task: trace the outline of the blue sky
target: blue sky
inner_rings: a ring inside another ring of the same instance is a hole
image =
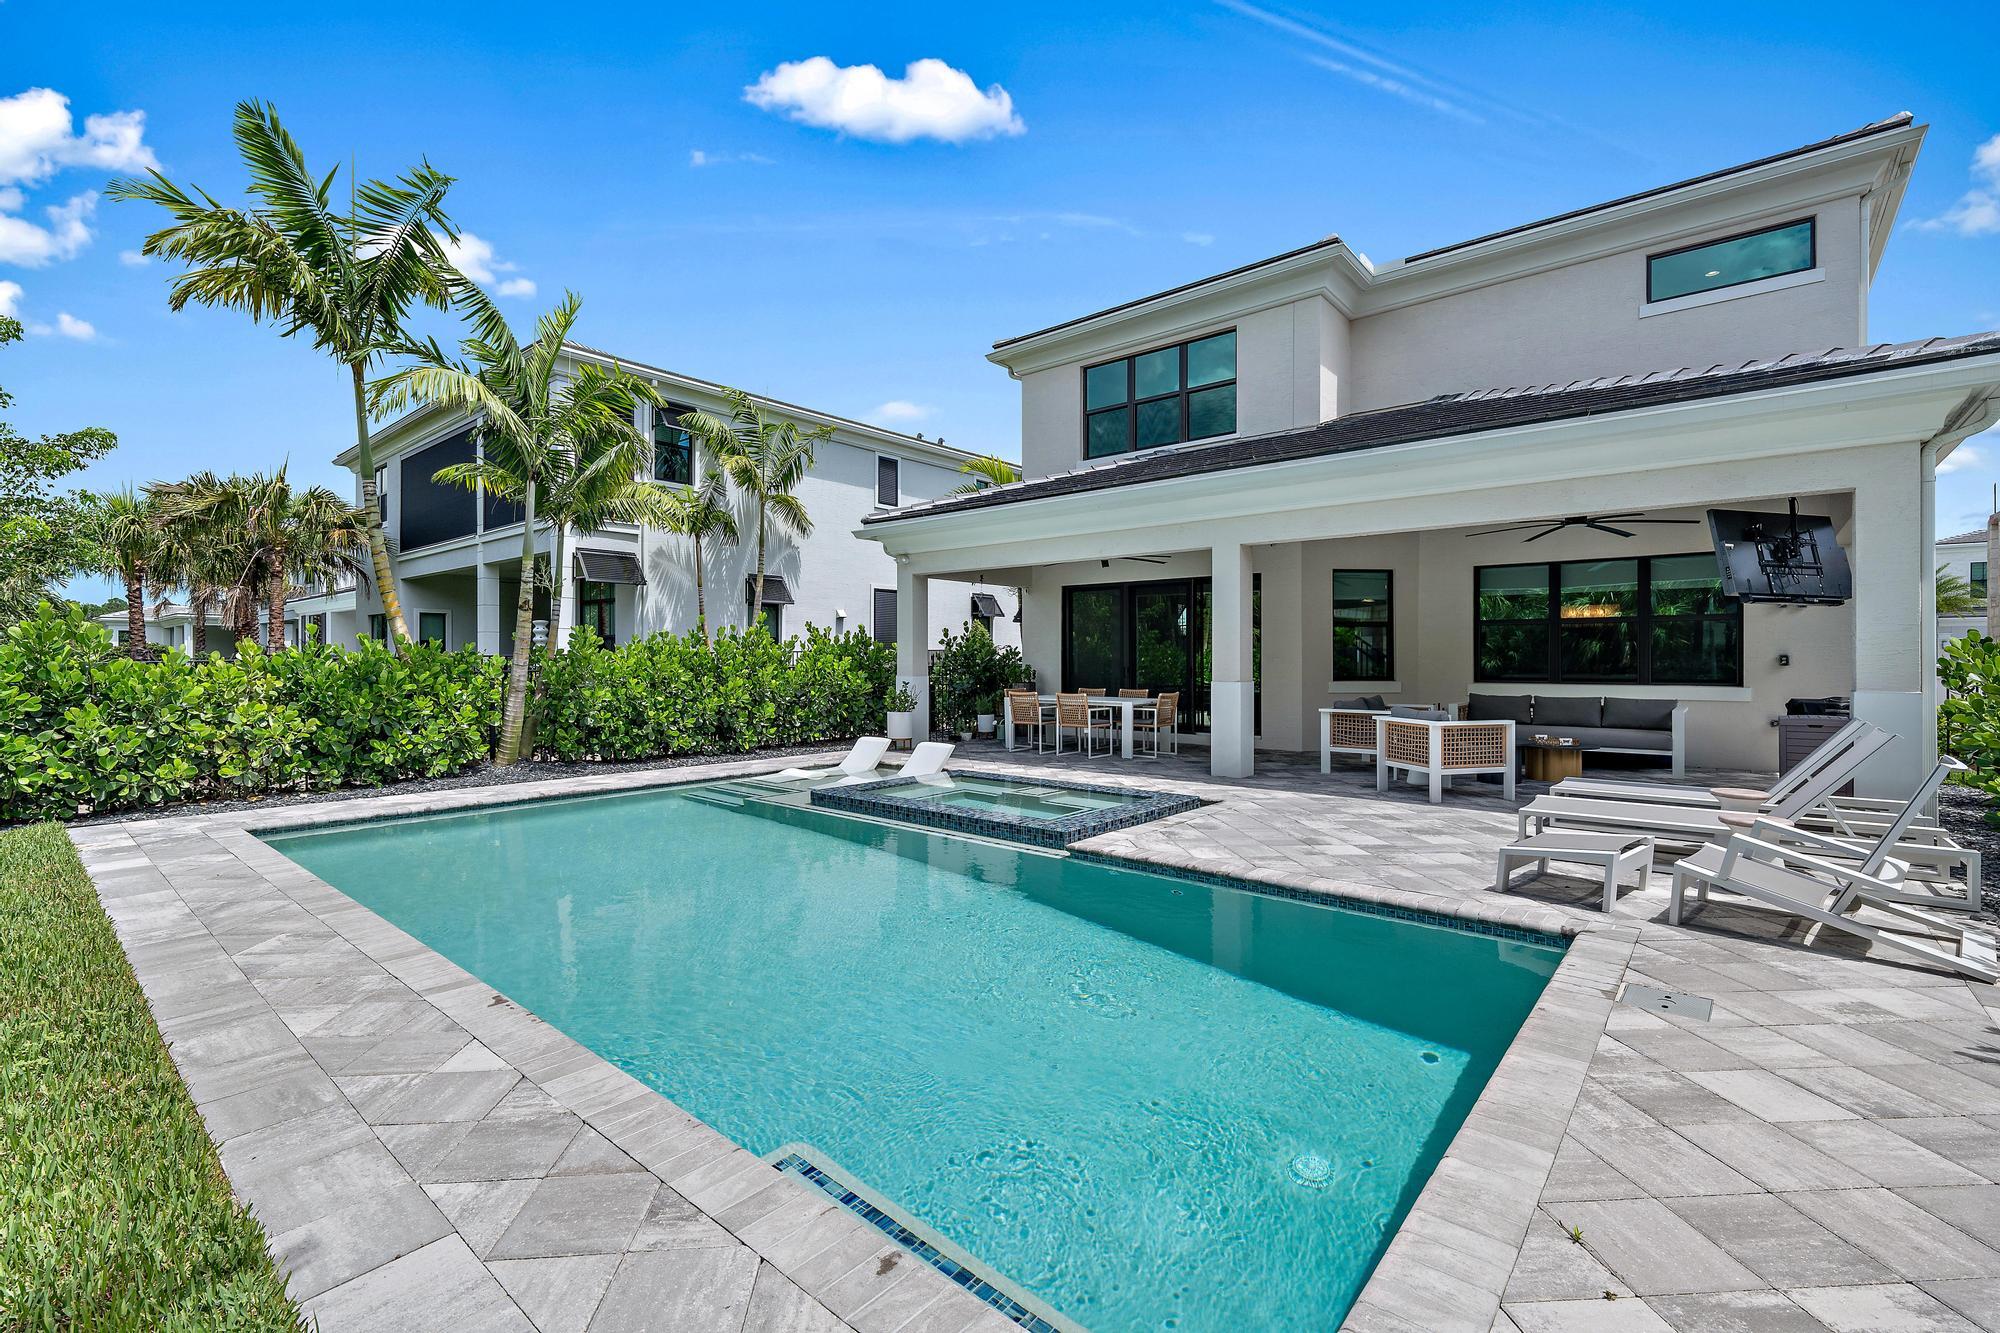
[[[154,158],[173,176],[230,195],[242,182],[226,136],[231,105],[244,96],[273,99],[314,162],[388,174],[423,156],[457,177],[450,211],[480,242],[492,283],[535,292],[503,299],[527,321],[568,286],[584,296],[583,340],[686,372],[1012,456],[1018,449],[1018,392],[982,355],[994,340],[1337,233],[1366,254],[1390,258],[1790,147],[1908,108],[1932,128],[1872,297],[1872,337],[1887,340],[2000,328],[2000,145],[1980,176],[1974,154],[2000,134],[2000,97],[1991,75],[2000,11],[1989,5],[1881,5],[1651,6],[1258,7],[1245,0],[1166,6],[818,6],[514,8],[504,5],[361,7],[329,22],[324,8],[127,5],[0,2],[0,100],[46,88],[67,99],[68,137],[36,145],[50,105],[0,101],[0,298],[40,333],[0,354],[0,380],[18,395],[14,424],[30,431],[103,424],[123,443],[88,479],[100,485],[290,461],[295,476],[338,483],[330,458],[352,438],[344,385],[329,362],[230,313],[168,313],[163,268],[122,261],[157,219],[139,205],[77,204],[124,163]],[[812,58],[902,75],[913,60],[943,61],[934,82],[864,109],[857,134],[828,127],[830,95],[870,93]],[[2000,462],[2000,435],[1989,434],[1944,482],[1938,521],[1946,532],[1975,525]]]

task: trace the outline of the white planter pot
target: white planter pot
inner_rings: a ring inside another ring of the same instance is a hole
[[[995,715],[989,714],[978,714],[976,721],[976,732],[981,735],[993,735],[996,729],[996,722]]]
[[[893,741],[913,739],[915,711],[890,711],[886,717],[886,728],[888,738]]]

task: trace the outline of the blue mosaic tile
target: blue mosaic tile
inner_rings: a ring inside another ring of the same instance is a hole
[[[828,1196],[1011,1321],[1030,1333],[1067,1333],[1061,1327],[1022,1304],[985,1277],[942,1253],[933,1243],[832,1176],[816,1164],[796,1151],[785,1153],[773,1163],[779,1171],[795,1175]]]

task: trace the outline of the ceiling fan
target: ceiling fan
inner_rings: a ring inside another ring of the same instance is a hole
[[[1643,517],[1644,510],[1598,515],[1580,515],[1508,525],[1469,533],[1470,538],[1540,528],[1538,532],[1523,540],[1530,543],[1557,532],[1574,527],[1593,529],[1623,538],[1632,538],[1635,534],[1613,524],[1617,522],[1635,524],[1699,524],[1699,519],[1660,519]]]

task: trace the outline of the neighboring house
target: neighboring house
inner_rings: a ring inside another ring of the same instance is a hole
[[[177,648],[191,653],[193,644],[193,613],[188,605],[177,603],[161,603],[148,606],[144,618],[148,644],[158,649]],[[206,649],[232,660],[236,654],[237,635],[219,620],[217,612],[211,609],[205,631]],[[94,619],[109,631],[115,644],[123,645],[127,641],[129,621],[126,609],[120,608],[99,614]],[[261,621],[257,634],[262,634]]]
[[[814,525],[802,541],[770,535],[763,608],[780,636],[799,636],[809,624],[837,631],[868,631],[886,643],[893,639],[898,597],[895,561],[855,532],[866,516],[937,499],[970,479],[958,470],[970,455],[937,443],[761,397],[763,410],[810,429],[829,424],[834,433],[815,449],[815,464],[797,491]],[[374,439],[377,474],[408,627],[416,638],[493,653],[510,653],[521,562],[520,509],[511,503],[432,480],[439,468],[474,458],[475,432],[462,412],[420,407],[379,430]],[[568,534],[557,602],[538,592],[535,618],[547,622],[560,609],[559,636],[584,623],[614,645],[655,632],[692,630],[697,620],[691,544],[680,537],[637,525],[616,525],[602,532]],[[672,406],[641,424],[652,440],[649,476],[668,485],[689,482],[702,463],[676,418],[693,407],[727,417],[723,387],[571,343],[569,361],[618,367],[651,383]],[[740,539],[734,546],[712,539],[704,542],[704,587],[710,625],[748,626],[756,557],[754,516],[737,496]],[[986,583],[973,574],[927,589],[926,623],[941,631],[980,618],[1002,645],[1020,643],[1014,588]],[[289,610],[322,628],[325,641],[346,645],[365,635],[383,639],[387,629],[371,579],[297,602]],[[546,559],[552,543],[544,532],[536,547]],[[335,460],[352,469],[353,449]]]
[[[1249,774],[1256,745],[1295,752],[1316,747],[1318,708],[1363,693],[1413,703],[1465,701],[1470,693],[1687,702],[1689,763],[1770,771],[1778,765],[1776,720],[1792,697],[1850,696],[1854,712],[1902,736],[1861,775],[1869,792],[1907,791],[1934,751],[1932,482],[1937,461],[2000,409],[2000,334],[1870,347],[1867,298],[1925,130],[1905,114],[1775,156],[1378,265],[1335,238],[1001,341],[989,356],[1022,384],[1024,480],[1005,488],[869,516],[864,527],[900,564],[904,682],[921,691],[927,580],[978,574],[1025,590],[1026,653],[1045,686],[1180,688],[1190,731],[1208,731],[1215,774]],[[1783,511],[1790,500],[1832,519],[1853,564],[1853,598],[1836,606],[1743,605],[1722,599],[1704,512],[1712,507]],[[1630,537],[1555,519],[1639,512],[1653,523],[1612,525]]]
[[[1982,528],[1937,540],[1935,566],[1969,583],[1974,594],[1983,602],[1988,598],[1988,530]],[[1949,643],[1973,631],[1988,632],[1987,610],[1983,607],[1967,615],[1938,616],[1937,643],[1940,651]]]

